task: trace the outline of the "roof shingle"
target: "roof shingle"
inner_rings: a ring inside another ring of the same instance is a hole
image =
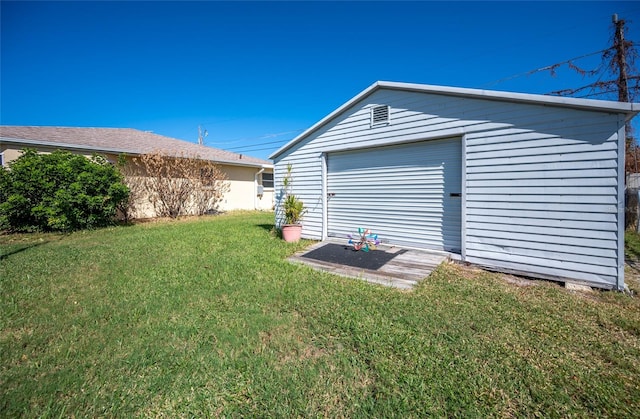
[[[84,148],[100,151],[133,154],[144,154],[159,150],[181,154],[192,155],[196,154],[201,158],[221,163],[252,166],[271,165],[271,161],[248,156],[172,138],[140,130],[125,128],[91,128],[28,126],[0,126],[0,140],[26,140],[32,143],[61,148]]]

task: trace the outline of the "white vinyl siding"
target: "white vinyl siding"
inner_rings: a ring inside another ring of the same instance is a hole
[[[614,115],[609,123],[588,132],[577,126],[566,126],[552,138],[547,132],[524,136],[494,133],[489,139],[480,135],[468,135],[466,155],[467,172],[466,199],[466,249],[467,261],[482,265],[535,274],[542,277],[580,280],[604,287],[615,287],[618,275],[617,243],[618,239],[618,217],[618,154],[617,121]],[[590,118],[582,114],[584,123],[590,124]],[[571,120],[572,112],[565,112],[567,119]]]
[[[461,191],[461,154],[460,139],[423,142],[330,154],[328,160],[328,236],[346,238],[348,234],[356,232],[359,227],[368,228],[378,234],[383,243],[451,251],[459,253],[461,248],[460,241],[461,221],[460,217]]]
[[[619,180],[624,157],[619,153],[625,117],[620,113],[544,104],[420,92],[396,89],[380,88],[349,106],[276,157],[276,189],[288,162],[294,165],[296,188],[309,210],[304,220],[303,237],[321,239],[329,232],[324,220],[327,187],[323,178],[323,158],[341,152],[451,138],[462,138],[463,219],[461,251],[466,261],[499,270],[511,271],[537,277],[583,281],[604,288],[619,288],[623,283],[623,264],[619,247],[624,203],[623,188]],[[388,106],[392,124],[371,128],[371,108],[382,105]],[[387,223],[395,222],[391,212]]]

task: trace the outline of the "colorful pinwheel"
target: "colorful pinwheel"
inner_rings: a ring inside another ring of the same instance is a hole
[[[348,235],[349,239],[348,243],[353,246],[356,251],[361,250],[367,252],[370,250],[375,250],[380,241],[377,234],[373,234],[369,229],[359,228],[358,230],[358,234],[354,239],[354,235],[350,234]]]

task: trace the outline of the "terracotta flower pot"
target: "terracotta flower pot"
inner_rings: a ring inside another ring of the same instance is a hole
[[[302,228],[302,224],[286,224],[282,226],[282,233],[283,239],[287,242],[296,242],[300,240],[301,236]]]

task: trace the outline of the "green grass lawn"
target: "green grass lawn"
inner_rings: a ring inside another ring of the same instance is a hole
[[[405,292],[314,271],[285,261],[286,257],[310,243],[286,244],[271,232],[272,213],[244,213],[180,221],[151,223],[68,234],[0,235],[0,416],[5,417],[157,417],[257,416],[404,417],[445,416],[637,417],[640,407],[640,298],[614,292],[575,293],[541,280],[534,286],[521,286],[505,281],[501,275],[445,264],[413,291]]]

